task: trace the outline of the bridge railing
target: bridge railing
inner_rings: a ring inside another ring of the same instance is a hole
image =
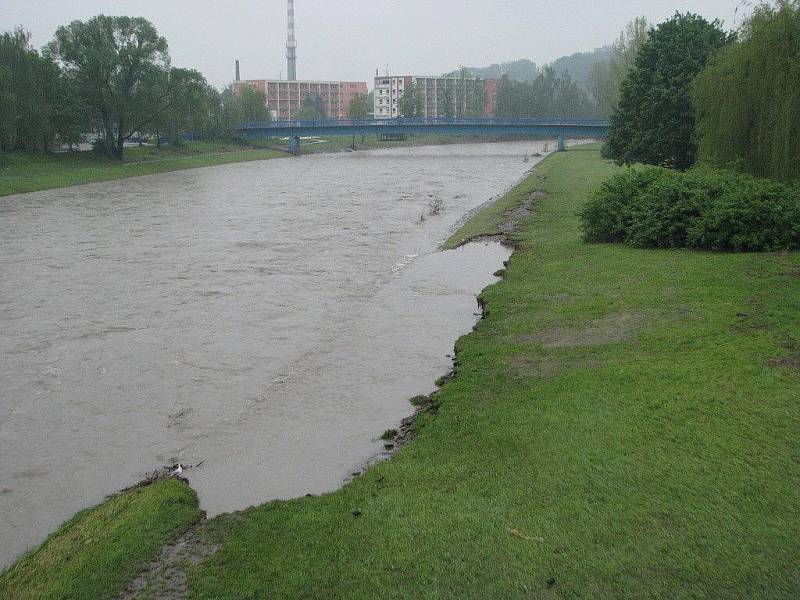
[[[242,131],[250,130],[289,129],[338,128],[394,126],[464,125],[505,126],[566,126],[589,127],[609,127],[609,119],[599,118],[520,118],[498,117],[415,117],[413,118],[364,119],[291,120],[287,121],[249,122],[241,124],[238,129]]]

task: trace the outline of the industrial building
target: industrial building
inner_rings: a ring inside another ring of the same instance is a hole
[[[266,96],[267,107],[275,120],[293,120],[296,114],[303,106],[304,99],[308,96],[319,96],[325,109],[325,117],[333,119],[346,118],[352,99],[360,95],[366,95],[368,91],[366,82],[318,81],[297,80],[297,43],[295,31],[295,15],[294,0],[287,0],[287,36],[286,51],[288,80],[274,79],[262,79],[240,80],[240,70],[239,61],[236,61],[236,79],[233,90],[238,94],[243,86],[248,85],[261,90]]]
[[[452,115],[495,116],[496,112],[498,81],[474,78],[418,76],[376,76],[374,92],[374,118],[395,118],[401,116],[400,101],[406,90],[413,85],[418,96],[417,101],[419,116],[436,117]]]

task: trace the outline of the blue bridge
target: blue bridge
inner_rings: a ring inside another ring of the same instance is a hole
[[[248,139],[260,139],[272,137],[294,138],[318,136],[376,135],[398,136],[414,134],[478,135],[493,136],[528,136],[549,139],[561,138],[566,139],[604,138],[608,136],[609,120],[601,118],[485,118],[451,117],[421,118],[320,120],[314,121],[281,121],[244,123],[236,129]]]

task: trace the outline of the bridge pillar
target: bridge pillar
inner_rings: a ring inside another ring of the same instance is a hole
[[[289,153],[295,156],[301,156],[300,137],[298,136],[291,136],[289,139],[289,146],[288,144]]]

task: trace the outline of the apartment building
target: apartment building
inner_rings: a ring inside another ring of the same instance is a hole
[[[416,91],[418,108],[422,114],[418,116],[433,117],[452,115],[469,115],[494,116],[496,113],[498,81],[473,78],[417,76],[377,76],[375,80],[374,97],[374,118],[395,118],[401,116],[400,101],[406,90],[413,85]]]
[[[234,89],[237,94],[243,85],[249,85],[262,91],[266,96],[267,106],[275,120],[292,120],[297,112],[302,108],[304,99],[308,95],[316,95],[320,97],[326,110],[326,117],[333,119],[346,118],[350,103],[355,96],[366,95],[368,91],[366,82],[309,81],[265,80],[246,80],[234,82]]]

